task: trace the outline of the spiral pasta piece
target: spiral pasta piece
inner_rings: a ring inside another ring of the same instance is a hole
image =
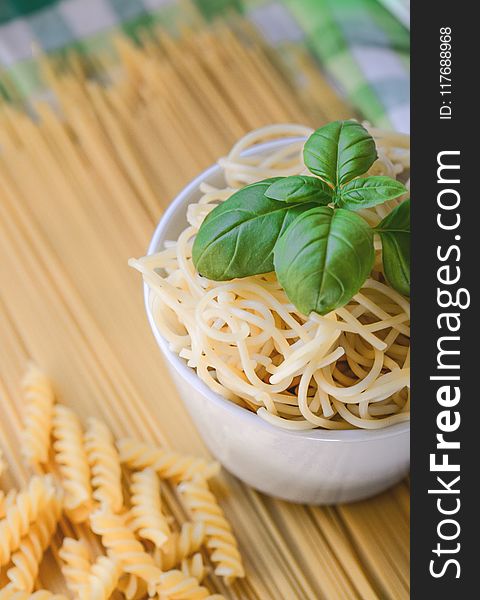
[[[126,464],[130,468],[138,470],[150,467],[156,471],[161,478],[170,479],[176,482],[191,478],[200,473],[204,478],[208,478],[218,473],[219,469],[219,464],[214,461],[207,461],[201,458],[185,455],[153,446],[128,438],[124,438],[117,441],[117,446],[119,450],[121,462]]]
[[[222,576],[228,584],[238,577],[244,577],[245,573],[237,543],[230,525],[224,515],[214,495],[208,488],[207,482],[197,477],[195,480],[182,482],[178,487],[178,491],[185,506],[194,521],[204,523],[207,540],[206,546],[210,553],[210,558],[216,565],[215,574]]]
[[[14,504],[16,497],[17,491],[11,488],[6,494],[0,489],[0,519],[3,519],[6,515],[8,508]]]
[[[5,468],[5,463],[3,457],[3,453],[1,447],[0,448],[0,476],[1,476]]]
[[[125,572],[134,574],[142,579],[149,585],[155,585],[159,580],[162,571],[156,566],[153,558],[145,550],[142,544],[136,538],[132,530],[127,526],[125,516],[111,513],[102,510],[98,510],[90,515],[91,528],[94,532],[102,537],[102,542],[105,548],[108,550],[111,557],[119,561]]]
[[[28,592],[33,592],[35,581],[38,575],[40,563],[45,552],[56,529],[61,512],[61,503],[57,497],[53,496],[39,516],[38,521],[34,523],[28,533],[22,541],[18,550],[12,555],[11,560],[14,566],[7,571],[7,576],[11,584],[12,588]]]
[[[15,551],[19,546],[22,537],[27,534],[33,522],[35,522],[38,516],[54,494],[54,487],[50,476],[35,476],[31,478],[26,489],[18,493],[14,502],[7,508],[5,517],[0,522],[0,566],[7,564],[10,559],[11,553]]]
[[[88,421],[85,436],[85,447],[92,476],[93,498],[103,506],[115,512],[120,512],[123,505],[123,500],[120,459],[115,445],[113,436],[108,427],[101,421],[91,417]]]
[[[56,462],[58,463],[62,477],[62,484],[65,494],[65,508],[71,520],[76,523],[86,520],[92,507],[92,493],[90,481],[90,471],[86,453],[83,442],[83,434],[81,425],[77,416],[72,410],[65,406],[56,404],[54,408],[53,429],[55,440],[54,445]]]
[[[0,489],[0,518],[2,518],[5,516],[6,506],[6,496],[2,489],[1,491]]]
[[[26,403],[24,427],[22,439],[22,452],[27,461],[32,465],[45,464],[48,460],[52,427],[53,410],[55,399],[53,388],[50,379],[36,366],[31,364],[23,380],[23,392]]]
[[[38,590],[32,593],[21,591],[16,590],[9,585],[8,585],[2,590],[0,590],[0,600],[68,600],[68,598],[61,594],[56,594],[51,592],[47,590]]]
[[[181,570],[185,576],[190,577],[194,577],[200,584],[206,576],[208,570],[204,563],[202,553],[195,553],[192,557],[186,558],[181,561]]]
[[[210,593],[207,588],[200,585],[195,577],[190,577],[186,575],[179,570],[172,570],[166,572],[161,575],[157,589],[159,600],[203,600],[209,597]]]
[[[131,519],[130,524],[140,537],[153,542],[155,546],[160,547],[167,541],[170,534],[170,530],[165,516],[162,511],[160,491],[160,483],[156,472],[152,469],[146,469],[132,473],[132,480],[130,488],[131,494],[130,500],[132,505],[130,512]]]
[[[113,592],[116,588],[121,574],[121,568],[119,562],[113,558],[105,556],[99,556],[91,568],[86,583],[80,588],[78,596],[79,600],[108,600]]]
[[[147,595],[147,585],[144,580],[139,578],[133,574],[125,573],[120,579],[118,584],[118,588],[123,594],[127,600],[139,600]]]
[[[162,547],[158,553],[162,570],[170,570],[179,565],[184,559],[189,557],[199,550],[205,539],[205,524],[202,522],[187,522],[182,525],[180,533],[175,532],[171,534],[166,544]]]
[[[63,562],[61,570],[66,582],[67,587],[73,594],[77,595],[82,587],[87,583],[92,561],[91,555],[89,549],[84,541],[66,537],[63,542],[59,552],[59,557]]]

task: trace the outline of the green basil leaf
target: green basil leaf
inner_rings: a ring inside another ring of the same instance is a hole
[[[406,296],[410,296],[410,198],[401,203],[384,218],[374,230],[380,234],[382,242],[382,255],[384,274],[387,281],[392,287],[400,293]]]
[[[193,263],[199,273],[207,278],[217,281],[229,280],[273,271],[273,248],[279,236],[301,212],[307,210],[315,205],[311,203],[302,202],[289,204],[268,198],[264,194],[274,178],[243,187],[218,206],[206,217],[197,234],[193,246]]]
[[[406,187],[400,182],[387,176],[372,176],[364,178],[358,178],[349,182],[337,191],[335,203],[338,207],[354,210],[358,210],[374,206],[398,197],[407,192]]]
[[[333,201],[333,189],[323,181],[315,177],[300,175],[285,177],[270,185],[265,193],[266,196],[273,199],[289,203],[303,201],[301,202],[311,201],[323,205],[327,205]]]
[[[306,142],[304,148],[304,163],[310,171],[335,187],[345,184],[352,179],[365,173],[377,158],[377,154],[374,140],[363,126],[357,122],[352,120],[333,122],[315,131]]]
[[[275,247],[274,254],[275,271],[279,280],[291,302],[306,316],[313,311],[323,315],[347,303],[359,290],[372,269],[374,261],[373,231],[360,216],[348,210],[317,206],[301,214],[280,237]]]

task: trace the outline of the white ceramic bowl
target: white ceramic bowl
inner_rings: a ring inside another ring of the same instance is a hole
[[[314,504],[327,504],[349,502],[369,497],[390,487],[406,475],[409,465],[409,423],[402,423],[379,430],[328,431],[319,429],[296,432],[275,427],[267,423],[255,414],[224,399],[208,387],[185,362],[169,349],[167,341],[160,334],[154,322],[149,305],[150,290],[145,285],[145,299],[148,318],[155,338],[166,360],[179,392],[204,441],[212,453],[226,469],[251,486],[270,495],[295,502]],[[187,225],[186,212],[188,204],[198,201],[200,195],[199,186],[202,181],[218,186],[225,185],[221,169],[215,165],[205,171],[185,188],[169,206],[157,227],[148,250],[149,255],[162,249],[165,240],[174,240]],[[259,145],[252,152],[264,153],[293,140],[282,140]]]

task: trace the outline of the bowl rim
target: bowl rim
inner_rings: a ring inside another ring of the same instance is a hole
[[[372,429],[327,430],[318,428],[307,430],[291,430],[270,424],[255,413],[236,404],[210,389],[206,383],[201,380],[193,368],[187,366],[186,362],[170,349],[167,341],[161,334],[157,328],[149,304],[150,287],[144,282],[144,302],[148,320],[154,336],[164,356],[179,375],[213,404],[224,410],[232,412],[237,418],[248,421],[250,426],[264,428],[278,435],[297,437],[334,442],[366,442],[405,435],[410,429],[410,420],[392,425],[379,429]],[[148,247],[147,256],[156,253],[168,236],[168,231],[171,220],[178,210],[184,211],[192,194],[197,191],[201,183],[220,173],[223,169],[216,163],[206,169],[197,176],[180,191],[166,209],[156,227]],[[241,154],[247,156],[306,139],[303,137],[293,136],[257,144]]]

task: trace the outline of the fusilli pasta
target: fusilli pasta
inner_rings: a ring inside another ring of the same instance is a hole
[[[87,519],[92,506],[92,494],[90,482],[90,471],[86,453],[83,442],[83,434],[81,425],[77,416],[72,410],[65,406],[56,404],[54,408],[53,431],[55,439],[54,445],[56,461],[59,465],[62,478],[62,483],[65,493],[65,509],[73,522],[81,522]]]
[[[79,600],[108,600],[115,589],[118,583],[121,573],[121,568],[119,562],[113,558],[105,556],[99,556],[91,568],[86,584],[80,588],[78,596]]]
[[[31,364],[24,378],[23,383],[24,396],[26,403],[24,428],[22,439],[22,452],[27,461],[32,465],[45,464],[48,460],[53,412],[55,397],[51,382],[48,378],[37,366]]]
[[[181,454],[168,450],[151,446],[143,442],[139,442],[129,438],[123,438],[116,443],[120,453],[121,461],[133,469],[141,469],[149,467],[153,468],[160,477],[178,482],[186,479],[190,479],[199,474],[203,477],[208,478],[218,473],[219,469],[218,463],[214,461],[207,461],[204,459]]]
[[[130,524],[140,538],[152,541],[159,548],[167,541],[170,531],[166,518],[162,511],[160,491],[160,483],[156,472],[152,469],[146,469],[133,473],[130,489],[131,493],[130,499],[132,506],[130,510],[131,519]]]
[[[0,522],[0,566],[7,564],[10,559],[11,553],[15,551],[19,546],[22,537],[28,533],[31,525],[37,518],[39,514],[54,494],[55,490],[50,476],[33,476],[26,489],[18,493],[14,502],[6,509],[6,515]]]
[[[208,572],[208,570],[204,563],[202,553],[195,553],[194,555],[188,558],[183,559],[181,563],[181,570],[185,576],[190,577],[195,577],[200,584]]]
[[[214,495],[208,488],[206,481],[197,477],[192,481],[186,481],[179,484],[178,491],[183,502],[194,521],[204,523],[207,540],[207,547],[210,553],[210,558],[216,565],[215,574],[223,576],[226,582],[230,583],[236,578],[245,576],[241,558],[236,541],[230,525],[226,519]]]
[[[0,600],[68,600],[68,598],[61,594],[55,594],[49,591],[45,590],[38,590],[33,593],[23,591],[19,591],[14,589],[8,584],[3,590],[0,590]]]
[[[125,516],[106,512],[102,510],[98,510],[90,516],[91,527],[94,532],[102,537],[103,546],[108,550],[111,557],[117,559],[127,573],[132,573],[143,579],[149,586],[154,585],[158,582],[162,571],[156,566],[153,558],[145,550],[142,544],[137,540],[132,530],[127,526]]]
[[[1,476],[5,468],[5,463],[3,457],[3,453],[1,447],[0,448],[0,476]]]
[[[187,522],[182,525],[180,533],[174,532],[169,538],[167,542],[156,554],[159,558],[159,563],[164,571],[172,569],[180,565],[181,561],[199,550],[205,539],[205,523],[200,522]]]
[[[221,595],[212,593],[200,583],[210,571],[200,550],[205,540],[217,567],[216,572],[232,580],[240,570],[235,562],[236,545],[230,528],[219,508],[208,495],[207,479],[219,471],[218,463],[181,454],[129,439],[120,440],[117,446],[109,429],[102,421],[92,418],[88,421],[85,435],[77,414],[65,406],[55,403],[49,380],[38,368],[32,366],[25,377],[25,394],[31,406],[26,420],[23,453],[36,471],[50,467],[49,445],[51,432],[56,465],[53,474],[32,476],[24,490],[0,491],[0,600],[68,600],[64,595],[45,590],[33,591],[47,575],[39,572],[43,556],[55,534],[64,507],[67,518],[76,523],[88,521],[90,533],[101,536],[106,553],[96,558],[86,540],[64,537],[58,556],[67,588],[76,600],[107,600],[121,592],[127,600],[145,600],[146,596],[164,600],[223,600]],[[172,532],[169,524],[174,518],[163,513],[161,477],[180,484],[178,490],[193,520],[182,525],[178,531]],[[122,461],[129,469],[130,493],[123,489]],[[47,428],[49,435],[43,438],[35,429]],[[62,486],[54,485],[58,473]]]
[[[15,489],[10,489],[6,494],[0,489],[0,519],[5,518],[8,507],[12,505],[15,501],[17,493]]]
[[[47,503],[44,509],[40,514],[38,520],[32,526],[27,534],[22,540],[19,549],[12,555],[11,560],[14,566],[7,571],[7,576],[10,582],[12,588],[32,593],[38,573],[40,564],[44,553],[48,546],[57,526],[61,511],[61,503],[57,496],[53,496],[50,502]]]
[[[187,576],[179,570],[172,570],[166,572],[161,575],[157,589],[159,600],[205,600],[210,594],[208,589],[200,585],[196,578]]]
[[[118,589],[122,592],[126,599],[127,600],[139,600],[140,598],[144,598],[147,594],[147,585],[144,580],[139,578],[135,575],[127,573],[121,577],[118,585]]]
[[[62,573],[64,575],[67,587],[73,594],[77,595],[82,586],[87,583],[92,561],[91,554],[87,545],[84,541],[66,537],[63,541],[62,545],[59,551],[59,556],[63,563],[61,567]]]
[[[115,446],[113,436],[108,427],[101,421],[91,417],[88,421],[85,437],[85,446],[92,475],[93,497],[102,506],[116,512],[120,512],[123,505],[123,498],[121,476],[121,467],[118,452]]]

